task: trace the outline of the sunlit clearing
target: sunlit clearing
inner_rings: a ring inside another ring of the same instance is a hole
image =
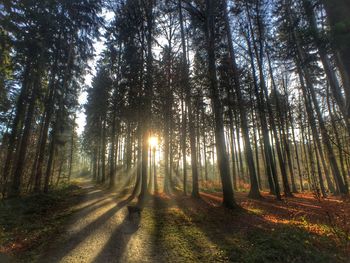
[[[158,146],[158,138],[153,136],[152,135],[149,139],[149,143],[150,147],[155,148]]]

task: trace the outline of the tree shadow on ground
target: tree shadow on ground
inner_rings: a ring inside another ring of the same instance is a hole
[[[179,220],[182,220],[181,224],[185,225],[188,223],[182,218],[180,219],[176,216],[173,217],[169,212],[176,208],[176,203],[165,195],[158,196],[154,196],[153,203],[153,217],[154,227],[153,231],[154,241],[152,245],[152,253],[158,262],[179,262],[183,263],[188,262],[206,262],[205,259],[206,252],[208,252],[208,247],[203,251],[202,247],[192,238],[191,233],[182,230]]]
[[[110,208],[101,215],[95,220],[91,222],[85,226],[77,232],[73,234],[66,240],[61,245],[62,249],[60,250],[54,251],[54,257],[49,259],[49,262],[61,262],[61,260],[73,250],[86,239],[105,223],[119,211],[128,204],[132,200],[129,198],[118,203],[114,206]],[[38,261],[41,262],[48,262],[47,254]],[[103,206],[102,204],[93,208],[97,209]],[[55,247],[52,248],[55,249]]]
[[[243,209],[236,212],[220,207],[211,205],[201,199],[195,199],[180,197],[176,197],[175,200],[180,211],[173,209],[164,212],[177,226],[177,231],[184,239],[188,240],[184,243],[192,245],[192,251],[200,250],[203,253],[195,255],[196,261],[203,262],[221,261],[238,262],[346,262],[343,256],[332,239],[312,233],[304,229],[294,226],[270,221],[260,215]],[[213,247],[212,251],[208,253],[203,249]],[[210,258],[212,253],[218,254]]]
[[[136,221],[131,222],[128,218],[128,216],[126,216],[121,224],[117,226],[110,237],[108,241],[103,248],[95,258],[92,262],[96,263],[115,262],[124,262],[123,257],[124,253],[129,242],[132,236],[139,228],[140,218]]]
[[[115,202],[116,198],[118,200],[121,198],[125,197],[127,193],[128,192],[122,192],[116,195],[112,195],[104,196],[107,194],[102,194],[98,197],[101,198],[97,200],[89,203],[88,204],[78,208],[73,212],[79,212],[79,218],[86,216],[96,210],[104,206],[106,206],[114,202]],[[131,201],[129,199],[129,198],[127,200]]]

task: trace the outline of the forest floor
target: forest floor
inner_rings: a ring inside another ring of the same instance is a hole
[[[330,198],[319,201],[310,194],[298,194],[293,198],[287,198],[282,201],[277,201],[265,192],[263,200],[248,199],[246,193],[236,193],[237,201],[243,208],[232,212],[220,206],[221,198],[220,193],[202,192],[199,200],[184,196],[179,193],[170,196],[162,194],[150,197],[142,213],[139,228],[127,219],[127,205],[136,200],[127,200],[128,193],[118,193],[87,185],[75,203],[67,220],[63,222],[57,233],[52,235],[41,251],[45,251],[35,257],[27,258],[15,257],[26,262],[136,262],[330,262],[349,262],[350,254],[350,228],[349,224],[350,212],[350,204],[334,198]],[[18,255],[22,253],[21,249],[16,249]]]
[[[15,262],[30,262],[34,261],[38,254],[44,249],[45,245],[52,237],[57,235],[70,217],[75,212],[74,208],[80,203],[90,187],[94,186],[88,181],[83,182],[81,179],[79,183],[75,182],[61,185],[55,190],[47,194],[37,194],[4,200],[0,200],[0,263]]]

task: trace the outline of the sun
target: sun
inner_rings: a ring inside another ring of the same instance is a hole
[[[158,146],[158,138],[154,136],[151,136],[149,139],[149,143],[150,147],[154,148]]]

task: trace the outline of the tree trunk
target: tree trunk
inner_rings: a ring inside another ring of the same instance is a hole
[[[187,146],[186,148],[187,142],[186,144],[187,124],[186,109],[184,106],[184,102],[185,101],[181,100],[182,122],[182,138],[181,136],[182,142],[182,156],[183,174],[183,187],[184,195],[187,195],[187,169],[186,154],[187,156],[186,150]]]
[[[235,58],[235,54],[233,44],[231,30],[229,23],[229,19],[227,11],[227,4],[226,0],[224,0],[221,6],[223,10],[225,18],[225,30],[227,35],[228,43],[228,49],[230,57],[230,64],[234,80],[234,84],[238,103],[241,123],[241,127],[244,143],[247,164],[249,171],[251,186],[249,194],[249,197],[254,198],[259,198],[261,197],[258,184],[255,167],[253,153],[251,146],[247,117],[246,113],[242,105],[244,105],[242,95],[240,82],[239,78],[238,69]],[[212,26],[212,32],[209,32],[209,37],[211,33],[212,42],[209,46],[209,50],[211,47],[213,52],[215,47],[214,42],[214,26],[210,24],[209,20],[209,27]],[[215,74],[215,53],[212,54],[214,62],[213,69]],[[216,88],[214,82],[213,88]],[[211,23],[215,23],[212,20]],[[216,78],[216,76],[211,76]]]
[[[41,73],[36,71],[35,81],[34,79],[32,91],[29,102],[28,110],[26,118],[24,125],[24,129],[21,140],[20,146],[18,150],[18,158],[16,164],[11,187],[10,196],[18,196],[20,192],[20,188],[26,159],[28,145],[32,127],[33,117],[34,119],[35,106],[37,98],[41,85],[40,81],[42,80],[39,77]]]
[[[336,182],[337,182],[339,187],[339,191],[343,194],[348,194],[348,190],[345,185],[340,174],[339,168],[335,157],[333,149],[329,140],[328,134],[321,113],[313,86],[310,79],[308,75],[305,71],[305,68],[304,70],[305,76],[308,89],[311,95],[311,99],[312,99],[318,120],[321,133],[323,142],[324,146],[325,145],[328,155],[329,162],[330,162],[333,173],[334,178]],[[304,98],[308,96],[305,89],[303,89],[304,94]]]
[[[115,181],[116,163],[115,159],[116,141],[116,121],[115,110],[114,108],[112,115],[112,126],[111,133],[110,156],[110,160],[109,183],[109,187],[112,188],[115,186]]]
[[[314,88],[309,71],[305,66],[301,66],[306,61],[304,53],[300,45],[299,37],[295,31],[292,31],[293,38],[297,48],[297,65],[300,69],[303,75],[301,80],[304,76],[306,84],[305,87],[309,90],[303,89],[304,97],[308,97],[307,91],[309,92],[311,97],[319,124],[320,129],[322,137],[323,144],[325,145],[327,151],[328,157],[333,173],[334,178],[337,183],[339,187],[340,194],[348,195],[349,189],[346,187],[340,174],[340,172],[334,153],[333,149],[330,142],[325,124],[323,119]]]
[[[139,205],[143,206],[146,197],[149,193],[147,188],[148,176],[148,143],[150,132],[149,132],[151,117],[152,96],[153,90],[153,56],[152,52],[153,38],[154,16],[153,10],[154,6],[154,1],[146,1],[145,6],[145,12],[147,29],[146,36],[147,48],[146,67],[145,94],[144,99],[143,97],[145,107],[143,115],[142,128],[142,170],[141,187],[141,191],[139,197]]]
[[[295,149],[295,155],[297,163],[297,166],[299,178],[300,188],[302,192],[304,191],[302,175],[301,170],[299,158],[298,147],[298,145],[296,141],[294,128],[292,116],[290,107],[289,109],[289,113],[288,111],[290,123],[291,127],[292,135],[293,144]]]
[[[69,183],[71,178],[72,172],[73,163],[74,153],[74,139],[75,127],[75,123],[76,117],[75,114],[73,120],[72,125],[71,142],[70,156],[69,163],[68,181]]]
[[[327,164],[326,164],[323,151],[321,142],[319,138],[317,129],[316,122],[313,112],[314,112],[310,100],[307,95],[305,90],[306,90],[304,79],[302,75],[301,68],[300,66],[296,66],[299,73],[299,77],[301,86],[302,87],[305,104],[306,109],[306,113],[308,117],[309,123],[310,123],[313,137],[316,142],[318,147],[318,151],[324,170],[327,181],[327,184],[329,189],[333,194],[335,191],[334,187],[329,177],[329,173]]]
[[[154,189],[154,193],[158,193],[158,189],[157,176],[156,159],[156,149],[154,146],[153,151],[153,179]],[[152,175],[151,176],[152,178]]]
[[[56,120],[53,128],[51,141],[49,149],[49,156],[46,170],[46,174],[44,184],[44,193],[48,193],[50,180],[51,178],[53,168],[53,164],[56,147],[56,141],[57,123],[58,121],[56,116]],[[97,164],[97,169],[99,169],[98,166]]]
[[[319,182],[321,190],[322,195],[325,199],[327,197],[326,190],[325,191],[324,181],[322,175],[321,167],[320,165],[319,156],[317,150],[316,142],[314,140],[314,147],[316,162],[318,174]]]
[[[102,141],[101,152],[102,150],[101,156],[101,160],[102,164],[101,169],[101,179],[102,183],[105,183],[106,179],[106,132],[107,134],[106,128],[107,130],[106,123],[106,119],[103,120],[102,133]]]
[[[189,81],[189,67],[187,61],[185,35],[183,21],[182,9],[181,4],[181,0],[179,0],[178,4],[179,8],[179,16],[181,32],[182,54],[182,81],[185,91],[186,104],[188,111],[188,115],[189,123],[188,121],[189,129],[190,146],[191,152],[191,159],[192,181],[192,197],[199,198],[198,171],[197,165],[198,163],[197,158],[196,137],[196,133],[194,124],[195,122],[193,114],[193,104],[191,96],[191,89]]]
[[[266,121],[265,113],[264,112],[267,108],[268,113],[273,136],[275,140],[275,144],[277,152],[277,156],[279,161],[282,178],[283,187],[285,196],[293,196],[291,192],[288,180],[285,163],[282,152],[280,141],[278,137],[277,130],[274,117],[271,106],[268,101],[268,93],[264,74],[263,69],[263,42],[261,34],[262,29],[260,28],[261,24],[260,21],[257,21],[260,37],[258,42],[259,44],[259,51],[256,43],[254,33],[251,22],[248,8],[247,6],[248,19],[248,23],[250,30],[250,35],[248,34],[247,39],[246,37],[251,62],[251,66],[253,70],[253,74],[254,84],[257,87],[254,89],[258,89],[258,83],[256,79],[255,70],[255,66],[253,56],[253,52],[250,45],[253,45],[258,66],[260,82],[260,92],[257,92],[258,102],[260,96],[260,105],[261,103],[260,113],[263,114],[264,122]],[[253,37],[251,42],[250,37]],[[265,124],[266,128],[267,130],[267,124]]]
[[[346,106],[348,114],[348,119],[350,116],[350,42],[350,21],[349,17],[350,9],[350,4],[348,0],[321,0],[324,5],[326,12],[331,28],[334,41],[333,42],[333,46],[336,51],[340,67],[340,71],[342,76],[344,87],[345,94],[346,98]]]
[[[346,107],[346,103],[342,94],[341,88],[335,72],[332,67],[329,57],[328,58],[326,47],[324,46],[322,37],[317,27],[317,23],[314,12],[312,4],[309,0],[303,0],[303,4],[308,20],[311,31],[314,36],[314,40],[318,49],[318,52],[320,56],[322,64],[330,85],[332,92],[334,98],[337,103],[342,114],[346,125],[348,134],[350,135],[350,125],[349,118],[350,116],[348,112]],[[349,30],[350,28],[350,19],[349,21]],[[343,86],[346,87],[346,85]]]
[[[235,202],[231,179],[229,163],[226,149],[224,129],[222,106],[221,103],[217,80],[215,52],[215,18],[214,14],[215,6],[212,0],[206,0],[206,16],[207,22],[206,34],[207,42],[207,49],[209,69],[210,94],[215,121],[215,135],[217,158],[221,178],[223,193],[223,205],[229,208],[233,208],[237,206]],[[255,182],[257,187],[256,175],[255,177]],[[255,189],[259,194],[259,188]],[[254,173],[256,172],[253,163]],[[255,185],[253,181],[251,185]]]
[[[25,116],[25,107],[26,109],[25,99],[27,98],[30,88],[31,84],[30,75],[30,64],[31,63],[27,62],[24,73],[22,85],[19,96],[16,103],[16,111],[12,126],[10,137],[9,139],[7,153],[3,173],[3,187],[2,191],[3,197],[9,189],[7,189],[7,185],[8,179],[12,174],[12,168],[13,154],[15,150],[14,146],[19,139],[18,136],[19,132],[22,130],[23,124],[23,120]]]

